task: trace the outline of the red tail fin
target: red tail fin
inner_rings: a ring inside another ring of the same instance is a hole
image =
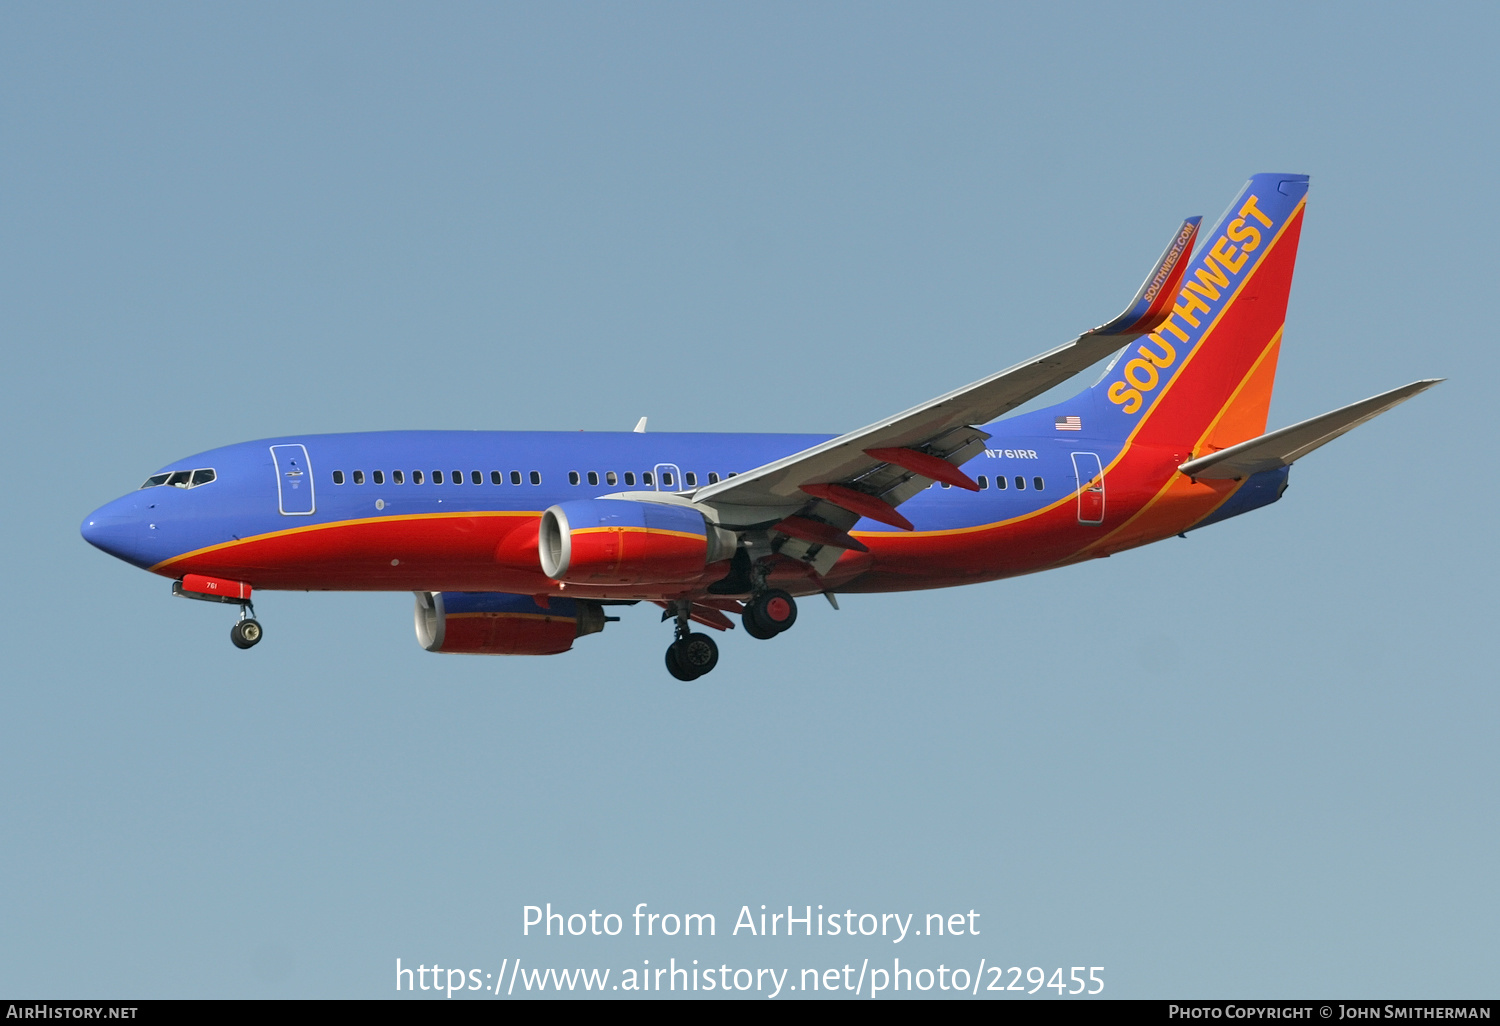
[[[1159,329],[1125,349],[1096,387],[1096,417],[1133,442],[1171,447],[1187,446],[1200,455],[1264,433],[1298,244],[1308,180],[1305,175],[1263,174],[1252,177],[1190,263]]]

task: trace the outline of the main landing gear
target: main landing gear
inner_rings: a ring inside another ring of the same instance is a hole
[[[240,618],[231,629],[230,638],[235,647],[242,650],[248,649],[259,643],[263,636],[263,630],[259,622],[253,618],[253,606],[247,603],[240,607]]]
[[[712,671],[717,664],[719,656],[717,644],[709,635],[689,630],[689,615],[692,604],[680,600],[676,605],[675,641],[667,648],[665,660],[668,671],[675,678],[685,682],[694,680]]]
[[[796,602],[790,594],[780,589],[770,589],[758,593],[745,605],[742,622],[747,633],[758,640],[768,640],[787,630],[795,623],[797,616]]]
[[[719,654],[716,642],[708,634],[690,631],[691,601],[678,599],[662,618],[675,617],[675,641],[668,647],[665,657],[666,666],[673,677],[683,681],[692,681],[712,671],[718,662]],[[742,620],[745,629],[754,639],[767,640],[789,629],[797,619],[797,606],[793,597],[782,589],[767,589],[757,592],[745,605]]]

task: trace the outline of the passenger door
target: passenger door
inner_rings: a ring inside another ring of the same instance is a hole
[[[315,511],[314,484],[307,452],[303,444],[283,444],[270,446],[276,473],[279,510],[282,515],[312,515]]]
[[[1103,471],[1099,455],[1089,452],[1073,452],[1071,456],[1078,484],[1078,521],[1083,524],[1096,525],[1103,523],[1105,508],[1105,495]]]

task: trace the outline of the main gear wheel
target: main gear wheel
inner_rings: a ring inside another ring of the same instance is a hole
[[[712,637],[702,633],[694,632],[687,634],[672,643],[667,650],[665,659],[668,670],[677,680],[692,681],[712,671],[716,665],[719,657],[718,646]]]
[[[787,630],[795,623],[797,616],[797,606],[793,597],[782,589],[769,589],[755,595],[746,605],[743,615],[743,623],[747,633],[758,639],[767,640]]]

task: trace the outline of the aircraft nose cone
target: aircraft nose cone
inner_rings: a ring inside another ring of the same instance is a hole
[[[108,554],[129,562],[138,562],[141,520],[132,511],[121,509],[117,501],[102,507],[89,515],[81,525],[80,532],[85,541]]]

